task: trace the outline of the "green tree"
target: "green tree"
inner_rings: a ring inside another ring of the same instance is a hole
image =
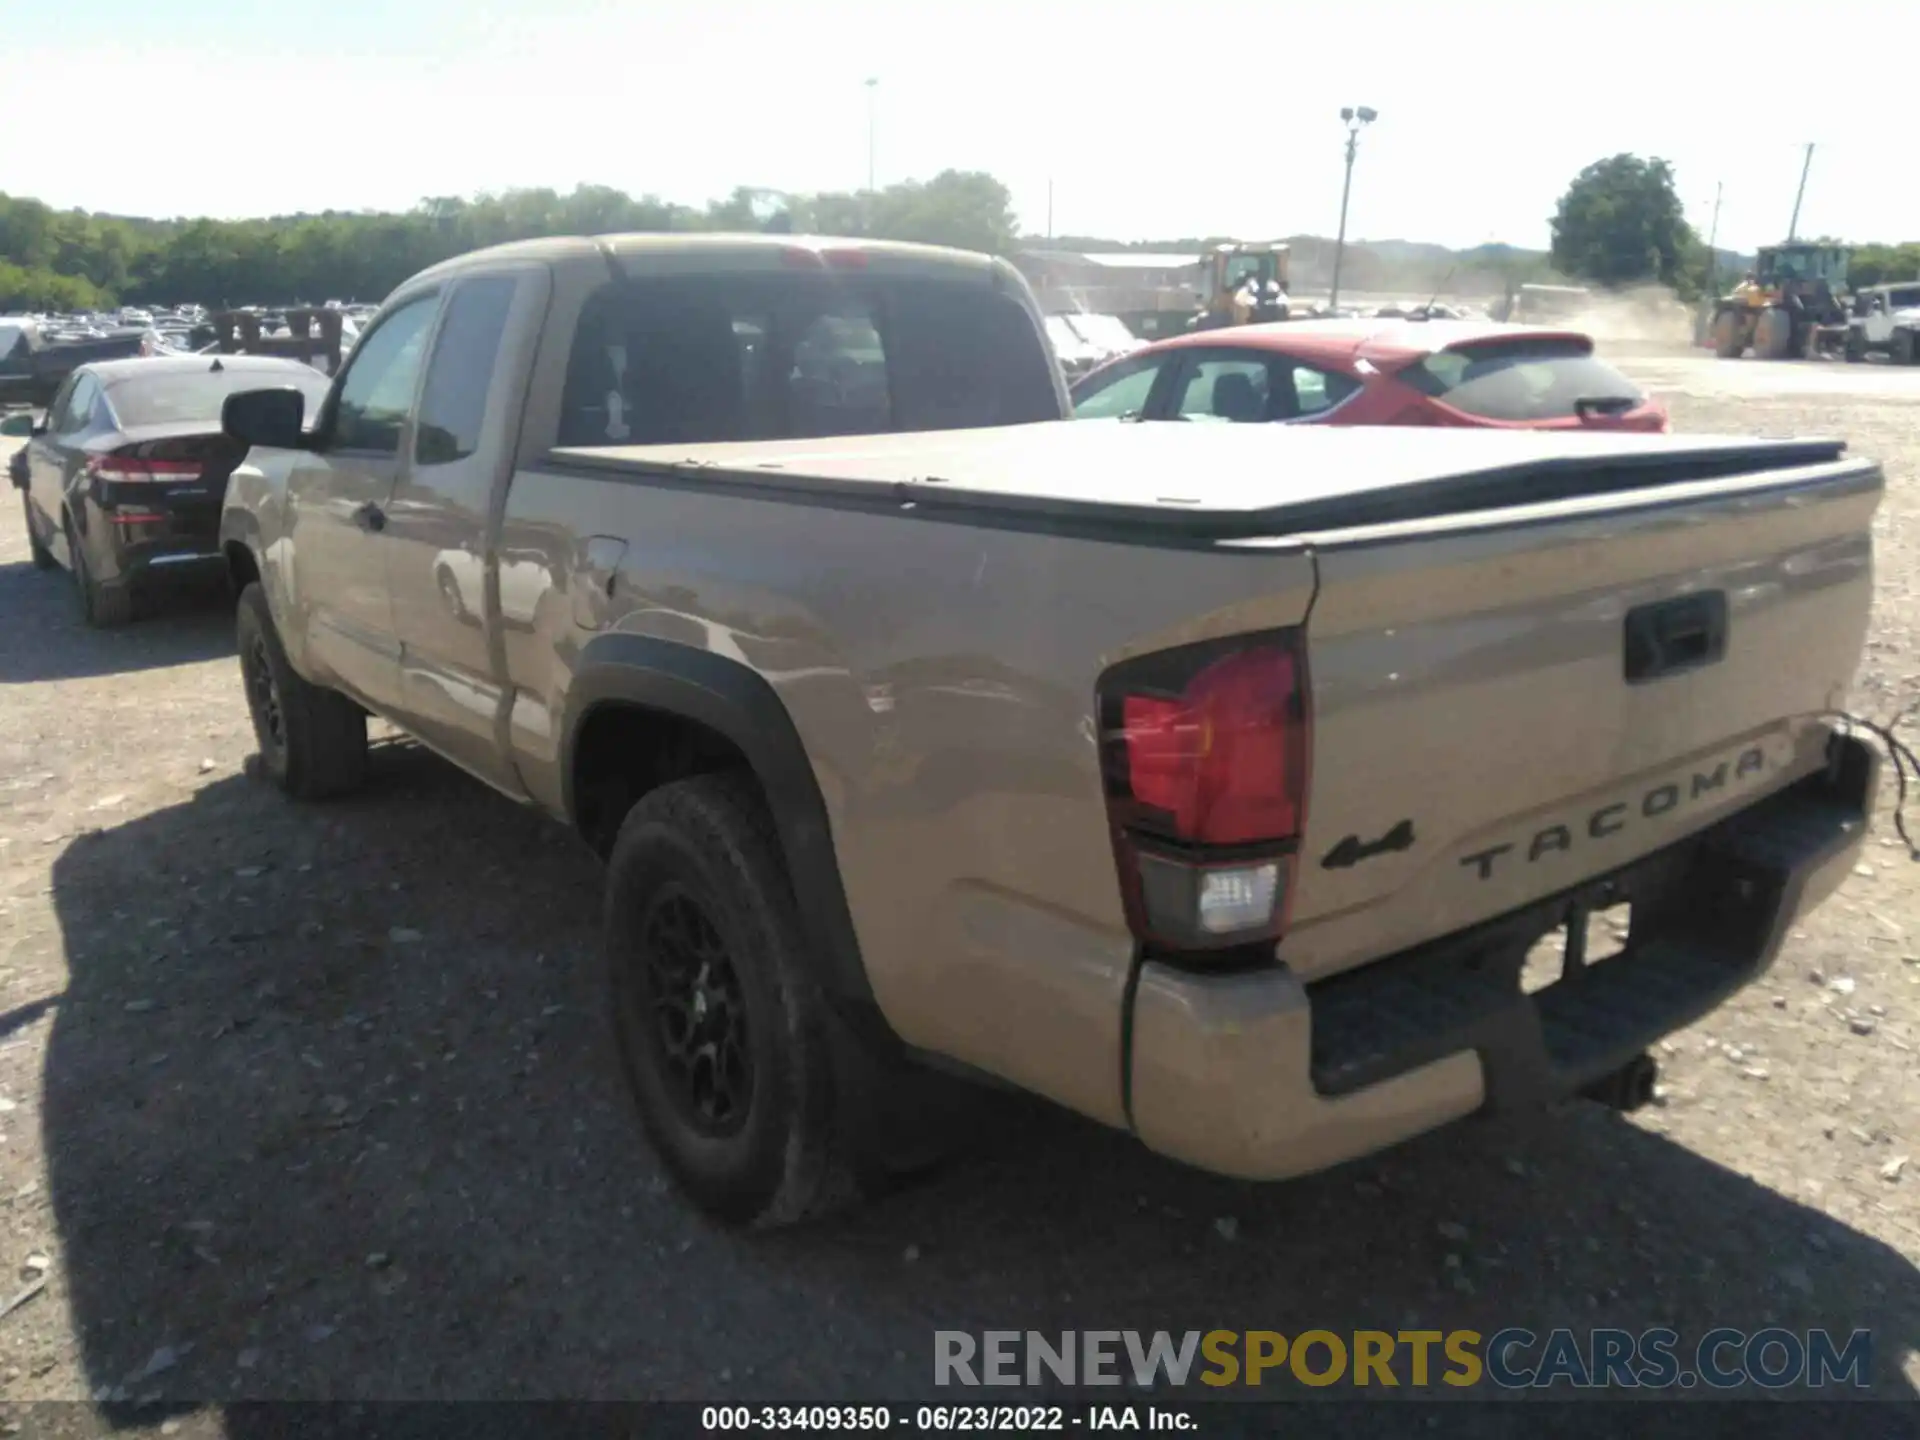
[[[1857,247],[1849,266],[1850,283],[1855,286],[1865,286],[1920,281],[1920,242],[1908,242],[1903,244],[1870,244]]]
[[[1589,165],[1570,183],[1551,222],[1552,240],[1550,257],[1553,268],[1570,277],[1612,287],[1654,281],[1680,290],[1699,284],[1705,256],[1678,200],[1671,166],[1665,160],[1622,153]]]

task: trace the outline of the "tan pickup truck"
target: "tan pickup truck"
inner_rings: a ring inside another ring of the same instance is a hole
[[[784,237],[628,237],[524,243],[452,260],[401,286],[355,348],[309,435],[295,390],[233,396],[224,423],[252,449],[228,488],[222,535],[238,585],[240,658],[266,770],[296,797],[336,795],[364,778],[367,711],[386,717],[503,793],[568,821],[604,858],[613,1026],[648,1133],[693,1200],[733,1222],[781,1223],[826,1208],[899,1160],[906,1081],[939,1070],[996,1078],[1133,1133],[1161,1154],[1239,1177],[1282,1178],[1368,1153],[1473,1112],[1581,1092],[1632,1107],[1651,1087],[1650,1042],[1709,1010],[1771,962],[1790,924],[1846,874],[1873,806],[1874,752],[1834,727],[1868,626],[1878,467],[1827,441],[1071,422],[1031,293],[1004,264],[948,251]],[[1601,959],[1589,917],[1624,905],[1618,952]],[[1533,972],[1558,931],[1558,968]]]

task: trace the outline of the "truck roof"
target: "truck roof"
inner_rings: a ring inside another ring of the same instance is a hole
[[[1005,427],[805,440],[556,449],[553,458],[570,465],[638,471],[688,482],[708,481],[858,503],[1085,519],[1211,540],[1390,520],[1481,506],[1459,502],[1463,487],[1505,496],[1499,503],[1518,504],[1566,493],[1568,473],[1580,474],[1579,493],[1836,460],[1845,453],[1842,439],[1756,440],[1748,437],[1428,428],[1142,423],[1115,420],[1046,422]]]
[[[553,261],[609,257],[617,261],[658,260],[684,256],[698,259],[701,269],[725,269],[730,262],[751,270],[780,264],[782,254],[818,257],[828,251],[890,261],[890,269],[902,265],[985,271],[1007,263],[977,252],[916,243],[810,235],[718,232],[642,232],[541,238],[505,243],[453,257],[419,273],[414,281],[515,260]]]

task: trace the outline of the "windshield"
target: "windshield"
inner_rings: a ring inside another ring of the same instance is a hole
[[[1507,341],[1459,346],[1438,352],[1401,374],[1402,380],[1457,411],[1489,419],[1524,423],[1578,417],[1581,401],[1609,401],[1635,408],[1645,400],[1644,393],[1622,374],[1593,355],[1584,341],[1547,339],[1534,341]]]
[[[1088,347],[1084,336],[1078,333],[1077,328],[1065,316],[1054,315],[1045,317],[1045,326],[1050,340],[1057,352],[1063,354],[1077,354],[1085,352]]]
[[[121,428],[201,422],[218,427],[223,403],[228,395],[242,390],[294,385],[304,393],[309,417],[315,414],[329,387],[329,380],[318,372],[303,373],[301,369],[271,370],[233,368],[220,371],[183,372],[177,370],[127,377],[107,387],[107,397]]]
[[[1107,315],[1075,314],[1064,317],[1073,330],[1089,343],[1111,352],[1118,353],[1137,347],[1141,342],[1118,316]]]

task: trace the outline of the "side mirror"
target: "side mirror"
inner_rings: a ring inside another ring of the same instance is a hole
[[[284,387],[239,392],[229,395],[222,405],[222,430],[226,435],[247,445],[284,449],[310,448],[310,438],[303,431],[305,397],[298,388]]]
[[[9,438],[28,438],[41,432],[41,428],[34,420],[31,413],[23,411],[8,416],[4,421],[0,421],[0,435]]]

